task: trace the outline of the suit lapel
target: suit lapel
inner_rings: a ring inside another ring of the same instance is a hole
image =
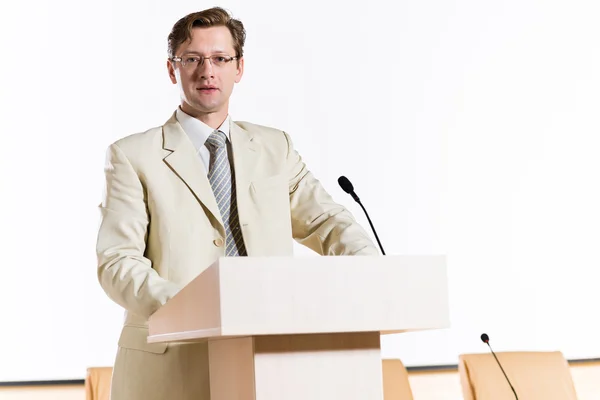
[[[163,148],[167,153],[163,160],[173,171],[188,187],[197,199],[214,218],[220,224],[221,232],[224,236],[224,231],[223,222],[211,187],[206,174],[205,168],[199,157],[196,153],[195,147],[189,139],[176,119],[175,113],[163,127]]]
[[[252,133],[244,129],[232,121],[230,127],[230,135],[232,146],[234,165],[237,194],[238,211],[243,212],[243,206],[246,202],[248,193],[248,189],[252,181],[253,173],[258,159],[260,155],[260,147],[256,139]]]
[[[236,188],[236,200],[238,207],[238,215],[247,252],[250,257],[254,254],[256,235],[252,234],[252,223],[254,210],[252,206],[253,202],[250,196],[250,187],[252,180],[254,171],[261,152],[261,146],[259,146],[258,139],[250,132],[233,122],[230,125],[230,136],[232,144],[232,148],[234,164]]]

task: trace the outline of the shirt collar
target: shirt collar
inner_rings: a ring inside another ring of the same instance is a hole
[[[198,119],[186,113],[178,107],[176,111],[176,118],[198,151],[203,146],[210,135],[215,129],[212,128]],[[228,140],[230,140],[230,117],[228,114],[225,120],[218,129],[224,133]]]

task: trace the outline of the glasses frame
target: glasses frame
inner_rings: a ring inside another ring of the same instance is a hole
[[[201,59],[196,67],[200,67],[204,65],[205,60],[209,60],[212,67],[216,67],[212,59],[214,57],[218,57],[225,58],[225,65],[235,60],[237,60],[240,58],[237,56],[232,56],[220,54],[208,56],[195,55],[193,56]],[[188,67],[188,65],[184,62],[182,57],[178,56],[175,56],[170,59],[173,62],[180,62],[183,67]]]

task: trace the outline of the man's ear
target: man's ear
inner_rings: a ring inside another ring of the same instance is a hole
[[[239,83],[240,82],[243,75],[244,69],[244,59],[243,57],[238,60],[237,67],[235,83]]]
[[[167,60],[167,64],[168,72],[170,79],[173,84],[175,84],[177,83],[177,79],[175,73],[174,63],[170,60]]]

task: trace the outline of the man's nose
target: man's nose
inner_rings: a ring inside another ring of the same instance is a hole
[[[199,73],[202,79],[204,79],[213,78],[214,76],[212,62],[208,59],[204,59],[203,63],[199,67]]]

